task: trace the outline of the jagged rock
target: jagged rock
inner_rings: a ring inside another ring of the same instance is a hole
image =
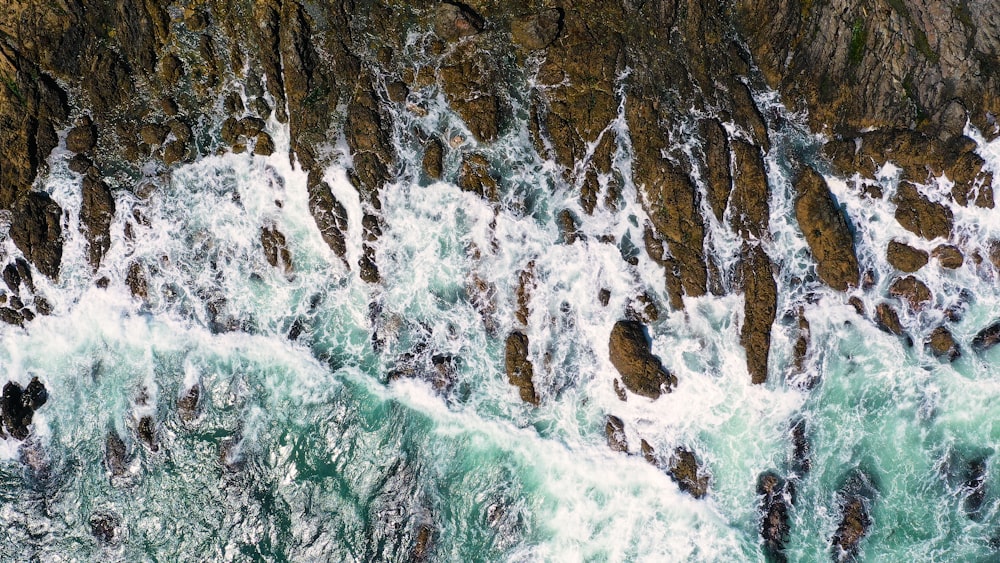
[[[184,141],[175,140],[167,143],[164,147],[162,158],[164,163],[168,166],[185,160],[187,155],[188,149]]]
[[[401,103],[405,101],[409,94],[409,89],[405,83],[400,81],[393,81],[387,85],[386,89],[388,97],[392,102]]]
[[[603,307],[607,307],[610,302],[611,292],[607,288],[602,288],[598,293],[598,299]]]
[[[546,48],[556,40],[562,29],[563,13],[561,9],[546,9],[534,14],[519,17],[514,19],[511,24],[512,39],[515,44],[528,51],[540,50]]]
[[[34,411],[30,406],[30,399],[25,396],[23,388],[15,382],[9,381],[3,388],[2,397],[0,401],[0,414],[8,434],[19,440],[25,440],[29,433]]]
[[[462,190],[474,193],[491,202],[499,201],[498,182],[490,172],[490,165],[484,156],[477,154],[467,154],[463,160],[461,166],[457,183]]]
[[[30,381],[24,392],[23,399],[26,406],[34,411],[36,411],[48,401],[48,391],[36,375]]]
[[[709,480],[708,475],[702,473],[701,468],[693,452],[683,447],[678,447],[674,451],[669,463],[668,474],[678,485],[681,490],[690,494],[695,498],[702,498],[708,492]]]
[[[288,249],[285,237],[274,225],[262,227],[260,231],[260,239],[264,252],[265,257],[271,266],[280,269],[287,274],[293,270],[293,265],[289,249]]]
[[[115,431],[111,430],[107,434],[105,442],[105,464],[109,472],[113,476],[120,476],[124,474],[126,470],[127,460],[127,449],[125,444]]]
[[[24,318],[22,314],[17,310],[10,307],[0,307],[0,321],[17,326],[23,326]]]
[[[477,141],[484,142],[492,142],[497,138],[509,110],[499,89],[503,82],[497,59],[491,56],[487,49],[480,49],[477,41],[471,41],[467,44],[459,47],[443,62],[439,72],[441,87],[451,108],[461,117]]]
[[[498,330],[498,321],[496,317],[497,308],[496,301],[497,291],[495,285],[483,279],[478,274],[473,273],[468,280],[466,284],[466,292],[473,307],[479,314],[482,319],[487,333],[494,336]]]
[[[791,529],[789,512],[793,499],[793,489],[792,484],[771,472],[765,472],[758,477],[757,486],[757,494],[759,498],[759,510],[761,515],[760,528],[760,534],[764,543],[763,550],[768,559],[777,562],[787,561],[784,551],[790,536]]]
[[[754,384],[762,384],[767,380],[771,330],[777,311],[777,287],[772,272],[772,262],[760,246],[744,244],[742,251],[743,257],[740,267],[739,278],[745,299],[744,319],[740,337],[741,344],[746,351],[748,371]]]
[[[479,33],[483,28],[484,20],[469,7],[463,4],[443,2],[435,9],[433,22],[435,34],[448,41],[456,41],[462,38]]]
[[[334,197],[328,184],[319,180],[318,182],[309,184],[309,210],[326,244],[341,258],[345,257],[347,248],[345,234],[348,228],[346,208]],[[314,175],[310,175],[311,182]]]
[[[898,241],[893,240],[888,244],[886,257],[889,263],[895,268],[906,273],[914,273],[928,263],[928,252],[916,249]]]
[[[810,168],[806,168],[795,184],[797,195],[795,205],[796,218],[813,255],[818,263],[817,272],[821,279],[834,289],[844,291],[859,284],[860,269],[854,248],[853,236],[823,177]]]
[[[87,240],[89,261],[95,272],[98,268],[111,243],[110,229],[115,213],[115,201],[110,189],[106,183],[101,179],[88,174],[82,181],[82,203],[80,211],[80,227]]]
[[[769,193],[766,172],[759,148],[736,138],[731,144],[735,155],[735,164],[736,172],[733,192],[731,198],[733,229],[745,240],[761,239],[769,235],[769,208],[768,203]],[[809,201],[820,198],[814,195]],[[823,183],[820,188],[826,188]]]
[[[810,446],[806,431],[806,424],[805,419],[799,419],[792,425],[791,432],[793,448],[792,463],[795,470],[803,474],[808,472],[811,468],[810,450]]]
[[[627,395],[625,389],[620,382],[616,377],[613,381],[613,387],[615,392],[618,399],[624,402],[627,402]]]
[[[943,326],[938,326],[931,334],[927,342],[927,346],[934,355],[940,358],[946,358],[952,362],[960,356],[960,350],[949,330]]]
[[[932,251],[933,257],[937,259],[942,267],[950,269],[956,269],[961,267],[964,262],[964,258],[961,252],[956,246],[950,245],[940,245]]]
[[[623,421],[619,418],[612,415],[608,415],[605,427],[605,432],[608,445],[613,451],[628,453],[628,446],[625,434]]]
[[[58,276],[63,246],[61,223],[62,209],[44,192],[30,192],[18,200],[12,208],[13,216],[10,231],[11,238],[28,260],[32,262],[39,271],[53,280]]]
[[[840,510],[842,516],[841,521],[832,539],[832,543],[834,551],[834,560],[839,561],[853,561],[858,551],[860,543],[867,533],[871,522],[865,501],[861,496],[848,495],[841,502]]]
[[[120,533],[119,529],[121,525],[120,519],[116,516],[112,514],[103,512],[96,512],[90,518],[89,523],[92,536],[101,544],[107,545],[115,543],[118,540]]]
[[[126,284],[128,285],[133,296],[144,300],[148,295],[147,280],[145,270],[140,262],[132,262],[129,267],[126,278]]]
[[[66,146],[69,151],[76,153],[85,153],[91,150],[96,144],[96,129],[88,117],[84,122],[71,129],[67,134],[66,141]]]
[[[170,128],[165,125],[158,123],[146,123],[140,128],[139,133],[140,139],[145,143],[151,146],[158,146],[162,144],[170,132]]]
[[[609,342],[610,358],[612,363],[621,376],[621,380],[629,391],[655,400],[663,393],[669,393],[677,383],[677,378],[663,367],[658,358],[652,354],[646,328],[638,322],[624,320],[617,322],[611,332]]]
[[[511,384],[518,387],[520,396],[523,401],[536,406],[540,402],[533,383],[533,367],[529,358],[528,337],[522,332],[516,331],[507,336],[505,348],[505,362],[508,379]]]
[[[1000,342],[1000,322],[996,322],[982,330],[973,338],[972,345],[975,350],[980,352],[988,350]]]
[[[564,244],[574,244],[580,237],[577,219],[571,211],[567,209],[562,209],[557,216],[557,222],[560,228]]]
[[[527,325],[530,312],[529,308],[530,304],[531,293],[534,288],[535,283],[534,278],[534,261],[530,261],[527,265],[518,275],[518,285],[515,291],[517,306],[515,310],[515,317],[521,325]]]
[[[923,308],[924,304],[930,301],[932,297],[930,290],[922,281],[912,276],[907,276],[897,279],[889,286],[889,295],[900,298],[909,304],[910,308],[914,310],[918,310]]]
[[[906,229],[928,240],[940,237],[946,238],[950,236],[953,226],[953,214],[950,208],[941,204],[932,202],[920,194],[915,185],[908,182],[901,182],[892,201],[896,204],[895,219]]]
[[[731,161],[728,135],[721,123],[713,118],[703,121],[702,134],[704,141],[705,164],[708,201],[718,221],[722,222],[727,206],[732,188]]]
[[[429,177],[436,180],[442,178],[443,168],[443,146],[440,140],[433,139],[426,143],[424,155],[422,162],[424,170]]]
[[[138,422],[137,432],[142,442],[153,452],[157,452],[159,448],[156,435],[156,423],[152,416],[147,415],[141,417]]]
[[[904,334],[904,332],[897,313],[889,303],[882,302],[877,305],[875,310],[876,314],[876,324],[883,331],[900,336]]]
[[[198,411],[200,404],[200,386],[196,384],[186,390],[182,396],[177,401],[177,407],[178,415],[182,421],[188,423],[194,420],[198,415]]]

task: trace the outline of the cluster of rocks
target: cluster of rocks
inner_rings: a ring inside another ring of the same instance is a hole
[[[639,452],[647,462],[664,471],[678,486],[680,490],[689,494],[695,498],[702,498],[707,494],[710,483],[710,477],[694,453],[686,447],[678,446],[666,457],[657,454],[654,449],[645,439],[641,439]],[[606,419],[605,430],[608,445],[613,451],[630,454],[629,446],[625,433],[625,423],[617,416],[608,415]]]
[[[0,427],[0,437],[5,439],[9,436],[15,439],[24,441],[28,436],[34,413],[48,401],[48,393],[44,385],[37,377],[33,377],[26,388],[11,380],[4,385],[0,399],[0,420],[4,423]]]

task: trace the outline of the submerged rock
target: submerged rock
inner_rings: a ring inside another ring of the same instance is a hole
[[[621,376],[622,382],[629,391],[655,400],[663,393],[669,393],[677,383],[677,378],[663,367],[658,358],[652,354],[645,326],[635,321],[622,320],[617,322],[612,330],[609,341],[610,360]]]
[[[612,415],[608,415],[605,427],[605,433],[608,445],[613,451],[628,453],[628,443],[625,435],[624,422],[619,418]]]
[[[834,549],[833,558],[837,562],[853,561],[859,549],[861,540],[866,536],[871,523],[865,499],[859,496],[848,496],[841,501],[840,511],[842,516],[841,521],[831,541]]]
[[[1000,320],[980,331],[974,338],[972,342],[973,349],[980,352],[988,350],[1000,342]]]
[[[963,488],[966,495],[965,499],[963,503],[963,507],[971,519],[978,521],[982,516],[982,510],[985,498],[986,489],[987,461],[986,457],[978,457],[971,460],[966,467]]]
[[[527,337],[523,332],[514,331],[507,337],[505,349],[505,361],[507,377],[510,383],[518,388],[521,399],[525,402],[534,405],[538,405],[539,399],[536,393],[533,381],[533,367],[529,358],[529,342]]]
[[[843,211],[838,207],[823,177],[808,166],[795,184],[798,193],[795,203],[796,218],[813,255],[818,263],[817,272],[821,279],[831,287],[843,291],[859,284],[860,269],[854,248],[853,236],[844,217]]]
[[[889,243],[886,256],[889,263],[895,268],[906,273],[914,273],[928,263],[928,252],[913,248],[903,243],[894,240]]]
[[[157,452],[159,448],[157,441],[156,430],[156,422],[152,416],[147,415],[141,417],[138,422],[137,432],[142,442],[153,452]]]
[[[176,405],[177,407],[178,415],[183,422],[188,423],[197,418],[200,404],[200,397],[201,393],[199,384],[196,384],[186,390],[182,396],[178,398]]]
[[[906,302],[912,310],[920,310],[931,300],[932,296],[928,287],[920,280],[912,276],[905,276],[894,281],[889,288],[889,295],[900,298]]]
[[[709,476],[702,473],[700,465],[693,452],[683,447],[676,447],[669,462],[668,474],[678,485],[681,490],[690,494],[695,498],[701,498],[707,493],[709,485]]]
[[[95,512],[90,518],[89,522],[91,534],[99,543],[107,545],[116,543],[119,538],[121,525],[120,518],[113,514],[105,512]]]
[[[285,236],[273,225],[261,227],[260,234],[260,241],[263,248],[265,257],[270,265],[281,270],[286,274],[290,273],[293,269],[292,259],[287,244]]]
[[[758,477],[757,486],[757,494],[759,499],[760,527],[760,534],[763,541],[763,550],[768,560],[780,563],[787,561],[785,554],[785,547],[789,539],[791,529],[789,511],[794,498],[792,484],[772,472],[765,472]]]
[[[952,335],[948,329],[943,326],[938,326],[931,334],[927,342],[927,346],[936,357],[945,358],[949,361],[955,361],[960,355],[960,350]]]
[[[104,450],[104,458],[107,469],[113,477],[121,476],[125,473],[127,461],[127,449],[124,442],[114,430],[110,430],[106,436]]]

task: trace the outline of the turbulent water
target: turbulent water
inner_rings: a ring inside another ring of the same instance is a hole
[[[274,121],[267,126],[279,149],[270,157],[230,154],[208,157],[147,181],[157,189],[118,191],[112,245],[100,271],[92,274],[77,223],[80,177],[67,169],[68,153],[55,152],[41,185],[66,211],[66,244],[59,283],[34,276],[55,312],[21,327],[0,327],[0,365],[7,377],[24,385],[37,375],[50,391],[27,442],[4,441],[0,469],[0,557],[4,560],[407,561],[421,545],[438,561],[762,561],[757,476],[767,470],[793,474],[791,426],[804,419],[810,444],[811,471],[799,471],[787,553],[791,561],[827,560],[839,520],[838,490],[862,473],[871,492],[871,531],[861,544],[864,561],[988,561],[999,533],[995,484],[989,478],[983,505],[970,517],[964,471],[970,460],[985,459],[989,476],[1000,437],[992,412],[1000,398],[995,372],[1000,350],[977,354],[968,346],[974,335],[1000,315],[996,281],[970,261],[955,271],[928,268],[936,306],[903,319],[916,343],[924,340],[950,306],[963,312],[952,331],[965,353],[951,365],[860,317],[841,293],[802,282],[815,267],[794,217],[787,154],[808,154],[822,140],[806,135],[802,116],[785,114],[768,158],[772,236],[763,246],[781,271],[768,384],[752,387],[739,341],[742,296],[687,298],[683,311],[666,311],[650,326],[654,352],[680,381],[675,391],[653,402],[635,395],[621,403],[612,385],[607,336],[633,299],[645,291],[667,304],[662,270],[641,251],[644,213],[630,179],[629,132],[623,118],[604,133],[620,139],[614,167],[624,183],[621,198],[587,216],[555,165],[538,157],[528,137],[526,121],[485,151],[504,174],[499,205],[447,183],[422,181],[413,129],[445,131],[459,143],[474,143],[440,97],[426,98],[427,113],[396,115],[396,148],[403,162],[395,180],[380,192],[385,226],[375,254],[384,282],[368,285],[326,246],[308,211],[305,174],[288,160],[288,128]],[[875,285],[861,296],[870,312],[892,277],[881,258],[869,253],[895,239],[930,251],[930,246],[892,221],[895,172],[889,165],[878,182],[886,196],[862,200],[855,184],[829,178],[855,229],[863,269],[875,270]],[[683,446],[694,450],[711,480],[708,496],[696,500],[641,456],[612,452],[605,439],[606,415],[621,417],[632,452],[643,438],[659,452]],[[527,329],[540,406],[525,404],[505,376],[503,338],[516,324],[518,274],[532,260],[535,274]],[[347,156],[325,176],[349,212],[348,262],[360,257],[362,203],[346,178]],[[996,211],[954,206],[957,229],[968,248],[1000,235]],[[727,270],[735,269],[741,239],[708,211],[708,249]],[[284,233],[293,265],[289,274],[267,263],[259,241],[262,226]],[[432,373],[435,358],[453,357],[454,382],[439,389],[420,378],[389,378],[393,369]],[[806,373],[788,377],[800,307],[811,325]],[[467,290],[473,275],[496,287],[495,309],[486,324]],[[122,436],[127,448],[125,472],[113,477],[104,461],[108,432]],[[565,245],[554,215],[567,207],[583,218],[580,241]],[[149,300],[134,299],[125,284],[130,264],[138,260],[147,267]],[[181,417],[176,402],[193,386],[201,391],[196,417]],[[155,417],[157,452],[138,439],[137,424],[146,414]],[[980,146],[999,178],[1000,144]],[[109,543],[94,541],[95,521],[115,528]],[[784,114],[779,102],[765,93],[757,103]],[[702,142],[690,133],[682,150],[698,153]],[[946,203],[944,184],[921,188]],[[458,170],[457,158],[445,161],[446,178]],[[603,288],[611,291],[607,307],[597,297]]]

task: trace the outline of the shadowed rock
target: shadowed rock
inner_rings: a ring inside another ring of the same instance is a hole
[[[907,182],[901,182],[892,201],[896,204],[895,218],[906,229],[926,239],[946,238],[950,236],[953,226],[953,214],[950,208],[938,203],[932,202],[919,193],[915,185]]]
[[[658,398],[662,393],[669,392],[677,383],[676,377],[664,368],[657,357],[652,354],[645,327],[638,322],[625,320],[617,322],[611,332],[609,344],[611,362],[621,375],[622,382],[629,391],[653,399]]]
[[[518,388],[521,399],[525,402],[534,405],[539,404],[539,399],[536,393],[533,381],[533,367],[529,359],[529,344],[527,336],[519,331],[514,331],[507,338],[505,348],[505,362],[508,379],[510,383]]]
[[[127,460],[126,461],[127,452],[126,445],[113,429],[106,436],[104,452],[105,464],[108,470],[112,476],[120,476],[125,473]]]
[[[12,208],[13,216],[10,231],[11,238],[28,260],[45,275],[54,280],[58,275],[62,256],[63,245],[61,221],[62,217],[62,209],[47,194],[40,192],[30,192],[16,202]]]
[[[945,358],[949,361],[955,361],[960,355],[960,350],[952,335],[948,329],[943,326],[938,326],[931,334],[927,342],[927,346],[934,355],[939,358]]]
[[[981,330],[974,338],[972,342],[973,349],[980,352],[988,350],[1000,342],[1000,322],[995,322],[995,323]]]
[[[795,184],[798,193],[795,203],[796,218],[813,255],[818,263],[817,272],[821,279],[831,287],[843,291],[857,286],[859,282],[860,270],[854,247],[853,237],[842,212],[835,202],[823,177],[810,168],[806,168]]]
[[[608,445],[613,451],[628,453],[628,445],[625,433],[624,424],[620,418],[612,415],[608,415],[605,427],[605,432]]]
[[[765,472],[758,477],[756,489],[759,500],[760,524],[760,534],[764,544],[763,551],[768,560],[777,563],[783,563],[788,560],[785,554],[785,548],[790,536],[790,522],[789,511],[794,497],[792,485],[774,473],[770,472]]]

